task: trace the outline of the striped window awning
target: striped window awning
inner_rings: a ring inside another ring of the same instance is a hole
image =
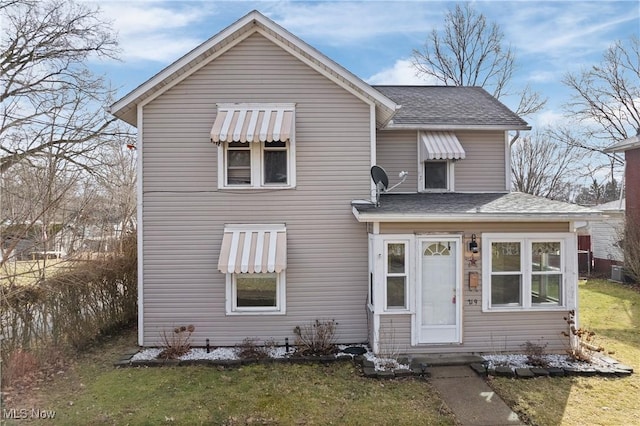
[[[425,155],[424,159],[430,160],[449,159],[464,159],[466,154],[456,135],[452,132],[429,131],[431,132],[421,132],[420,137],[425,149]]]
[[[294,120],[294,104],[218,104],[217,115],[211,131],[211,141],[216,142],[268,142],[279,141],[284,142],[290,139],[292,132]]]
[[[286,226],[282,224],[270,225],[237,224],[225,226],[218,267],[221,273],[280,273],[286,268]]]

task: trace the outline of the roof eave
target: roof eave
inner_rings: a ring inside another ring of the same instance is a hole
[[[604,219],[603,215],[599,213],[583,214],[560,214],[556,213],[520,214],[498,214],[480,213],[458,214],[418,214],[404,213],[392,214],[363,212],[363,213],[358,212],[357,208],[353,207],[352,210],[355,217],[359,222],[426,222],[424,223],[444,222],[448,223],[453,222],[563,222],[586,221],[595,221]]]
[[[400,124],[390,123],[381,130],[407,130],[430,131],[453,130],[497,130],[501,131],[522,130],[531,130],[532,127],[527,125],[497,125],[499,124],[491,125],[471,125],[449,124]]]
[[[636,135],[622,141],[616,143],[604,149],[603,152],[608,153],[624,152],[624,151],[637,148],[640,148],[640,135]]]

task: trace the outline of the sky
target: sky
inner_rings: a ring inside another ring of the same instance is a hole
[[[92,62],[93,70],[107,76],[120,98],[184,55],[252,10],[259,11],[370,84],[435,84],[417,75],[411,63],[412,50],[421,49],[432,29],[442,29],[446,12],[455,7],[456,2],[428,1],[208,1],[106,0],[96,3],[118,33],[121,52],[121,62]],[[570,99],[570,93],[560,80],[568,73],[576,73],[598,63],[606,49],[617,40],[627,40],[633,35],[640,36],[640,3],[636,0],[608,1],[604,0],[584,1],[505,1],[472,1],[474,8],[499,26],[515,54],[517,69],[512,83],[515,88],[528,85],[549,99],[546,108],[538,114],[526,119],[535,127],[561,121],[563,105]],[[515,100],[507,98],[503,101],[513,109],[517,106]]]

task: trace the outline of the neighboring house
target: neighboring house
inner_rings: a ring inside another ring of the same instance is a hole
[[[527,341],[549,344],[547,350],[561,351],[567,348],[565,315],[577,306],[577,264],[576,228],[599,213],[594,210],[510,191],[510,131],[529,130],[529,125],[479,87],[370,86],[260,13],[253,11],[184,56],[111,106],[113,114],[138,128],[139,345],[159,345],[162,333],[177,325],[194,324],[193,345],[234,345],[249,337],[294,341],[293,328],[318,320],[336,320],[339,343],[369,342],[376,352],[394,349],[406,353],[516,351]],[[394,183],[401,171],[409,171],[406,181],[391,192],[383,193],[376,208],[376,188],[369,171],[376,164],[385,168]]]
[[[595,206],[594,209],[601,210],[606,217],[606,220],[596,221],[590,223],[588,229],[591,239],[591,247],[593,259],[593,268],[592,273],[596,274],[609,276],[611,272],[611,265],[622,265],[624,257],[620,244],[624,227],[625,199],[610,202]]]
[[[637,183],[640,182],[640,129],[638,129],[638,134],[610,146],[604,151],[611,153],[624,153],[625,159],[624,190],[625,198],[625,216],[626,220],[633,220],[636,224],[640,223],[640,185]]]

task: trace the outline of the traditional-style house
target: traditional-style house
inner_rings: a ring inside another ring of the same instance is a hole
[[[593,210],[510,191],[510,133],[529,129],[528,124],[479,87],[371,86],[258,12],[250,13],[191,51],[114,104],[111,112],[138,129],[139,345],[159,345],[162,331],[184,324],[194,324],[193,344],[235,345],[248,337],[294,341],[294,328],[318,320],[336,320],[339,343],[368,342],[376,352],[393,348],[406,353],[514,351],[527,341],[548,344],[548,350],[564,350],[569,340],[560,334],[568,327],[562,316],[577,306],[577,249],[575,228],[599,213]]]

